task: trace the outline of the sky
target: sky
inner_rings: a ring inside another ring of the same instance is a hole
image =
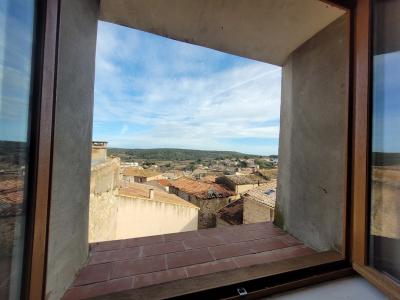
[[[109,147],[134,148],[176,148],[210,150],[229,150],[252,154],[266,155],[278,153],[281,80],[281,68],[264,63],[189,44],[109,23],[99,21],[96,56],[95,96],[93,139],[109,141]]]
[[[400,51],[390,53],[375,55],[373,61],[373,100],[374,98],[372,112],[373,110],[372,139],[372,150],[375,152],[400,152],[400,79]]]
[[[231,150],[254,154],[274,154],[278,151],[281,69],[275,66],[168,39],[147,33],[104,22],[99,22],[96,61],[95,99],[93,133],[94,140],[108,140],[111,147],[144,148],[170,147],[211,150]],[[28,129],[33,19],[33,0],[0,0],[0,140],[27,141]],[[400,152],[400,86],[397,81],[400,70],[400,51],[374,56],[372,151],[387,152]]]
[[[0,3],[0,140],[22,141],[26,141],[28,136],[28,121],[30,92],[31,60],[32,55],[34,0],[2,0]]]

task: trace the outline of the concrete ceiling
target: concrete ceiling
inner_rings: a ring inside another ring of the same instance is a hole
[[[282,65],[290,53],[319,31],[345,13],[345,11],[317,0],[101,0],[101,19],[107,21],[182,41],[278,65]]]

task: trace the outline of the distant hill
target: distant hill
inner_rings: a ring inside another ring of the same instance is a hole
[[[400,153],[395,153],[377,152],[373,152],[372,155],[372,164],[375,166],[387,166],[400,165]]]
[[[10,170],[17,169],[26,164],[26,160],[28,148],[27,147],[27,143],[23,142],[5,141],[0,141],[0,170]]]
[[[210,151],[200,150],[180,149],[168,148],[146,149],[129,149],[113,148],[109,148],[108,151],[109,155],[113,155],[121,157],[122,159],[126,158],[137,159],[160,160],[197,160],[214,159],[237,158],[258,158],[263,156],[245,154],[243,153],[231,151]]]

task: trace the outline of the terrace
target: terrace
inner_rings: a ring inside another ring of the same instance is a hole
[[[94,243],[90,245],[90,254],[88,263],[80,272],[72,285],[63,297],[64,300],[71,299],[80,299],[99,296],[126,290],[139,289],[169,282],[201,276],[213,273],[226,271],[283,260],[315,253],[312,249],[306,246],[270,222],[260,223],[177,233],[114,241]]]

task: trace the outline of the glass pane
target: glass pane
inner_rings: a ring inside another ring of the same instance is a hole
[[[400,86],[399,82],[400,64],[400,37],[399,33],[400,23],[399,15],[400,11],[400,0],[388,1],[375,0],[374,5],[374,29],[373,70],[372,138],[371,175],[371,214],[370,237],[370,265],[392,277],[396,280],[400,280]]]
[[[34,0],[1,0],[0,5],[0,299],[19,299],[20,295],[23,257],[26,210],[26,178],[28,163],[29,110],[31,77],[34,12]]]

